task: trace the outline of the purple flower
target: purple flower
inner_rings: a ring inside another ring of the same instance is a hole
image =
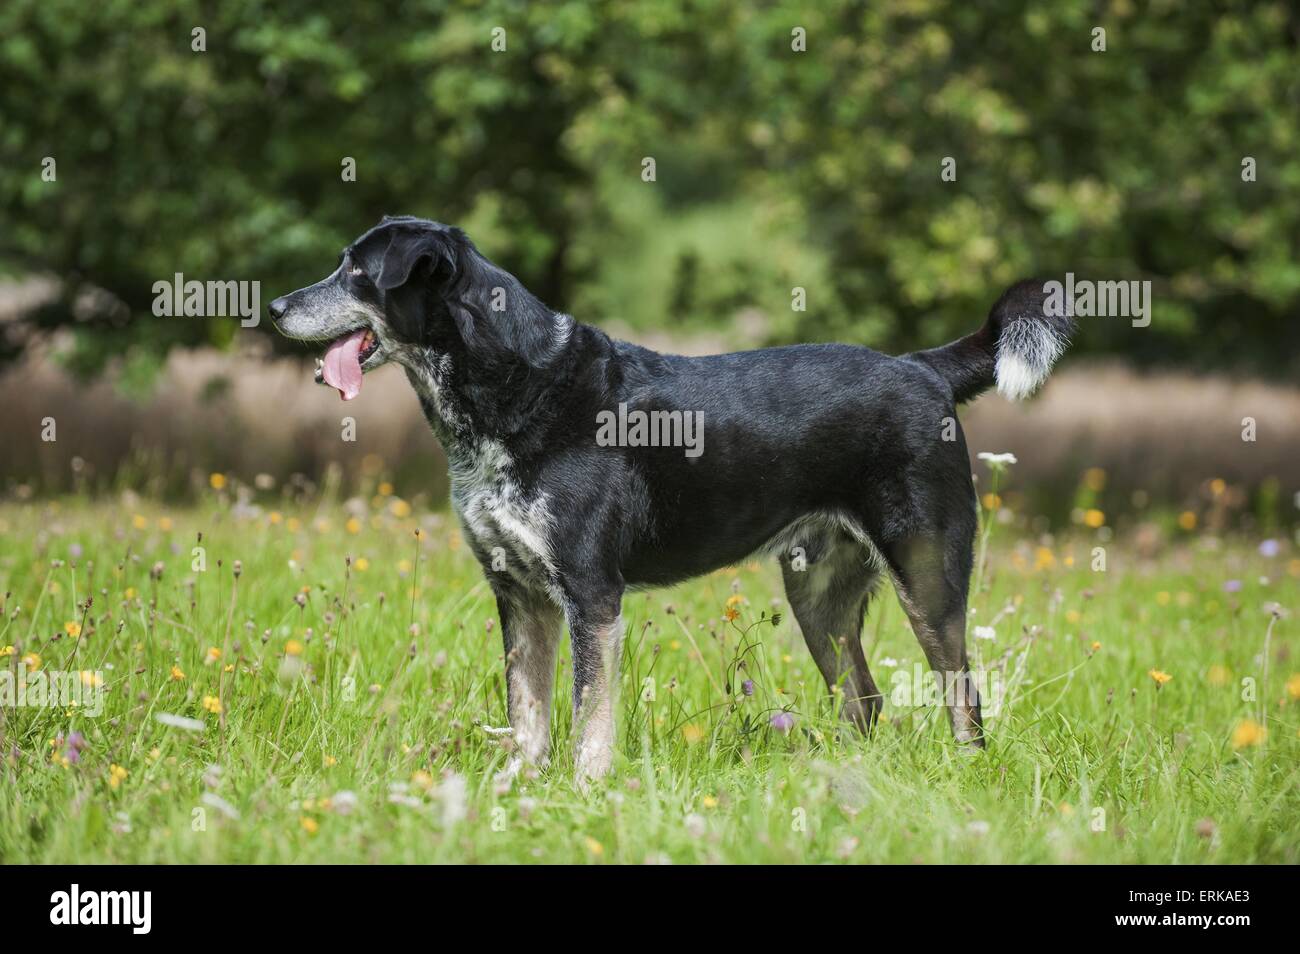
[[[747,679],[743,681],[741,688],[743,694],[746,696],[753,696],[755,689],[753,680]]]
[[[73,542],[69,547],[69,554],[71,559],[79,559],[83,554],[83,547],[78,543]]]
[[[770,719],[771,726],[780,732],[785,733],[789,731],[794,725],[794,716],[790,713],[783,710],[772,715]]]
[[[1270,538],[1262,541],[1259,545],[1258,550],[1261,555],[1265,557],[1270,558],[1277,556],[1280,550],[1280,545],[1278,540]]]
[[[1242,588],[1242,581],[1235,579],[1224,581],[1223,590],[1228,593],[1234,593],[1239,592]]]
[[[88,745],[83,734],[79,732],[71,732],[65,742],[65,746],[64,756],[69,764],[78,764],[80,757],[80,752],[88,747]]]

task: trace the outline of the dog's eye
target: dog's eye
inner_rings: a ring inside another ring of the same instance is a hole
[[[363,277],[365,273],[362,267],[358,265],[353,265],[348,269],[348,274],[352,277]]]

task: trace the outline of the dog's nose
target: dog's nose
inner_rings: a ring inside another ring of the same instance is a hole
[[[275,299],[269,303],[268,308],[269,313],[273,321],[279,321],[283,316],[287,310],[287,299],[283,297]]]

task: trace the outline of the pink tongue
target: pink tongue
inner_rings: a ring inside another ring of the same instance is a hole
[[[323,360],[322,376],[327,384],[337,389],[344,401],[350,400],[358,394],[362,385],[362,372],[359,359],[366,330],[360,330],[344,338],[333,342],[328,348]]]

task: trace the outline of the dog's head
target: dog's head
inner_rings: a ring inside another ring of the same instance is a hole
[[[359,393],[363,374],[393,359],[403,363],[414,353],[462,351],[470,341],[499,338],[503,329],[483,328],[494,297],[531,298],[515,279],[486,262],[461,230],[421,218],[388,217],[344,249],[336,269],[321,281],[273,300],[267,308],[278,331],[290,338],[330,343],[316,371],[316,380],[336,388],[345,401]]]

